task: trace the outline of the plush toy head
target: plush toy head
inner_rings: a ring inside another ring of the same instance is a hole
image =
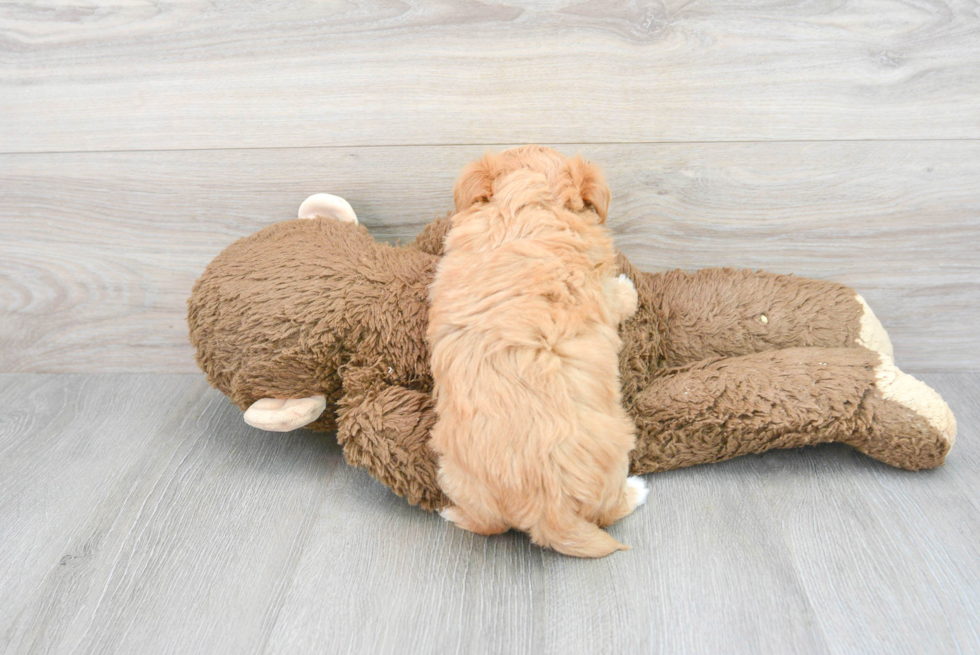
[[[197,361],[212,383],[245,410],[248,421],[259,428],[287,430],[309,424],[316,429],[335,429],[335,405],[341,395],[344,368],[381,365],[392,382],[415,384],[428,378],[427,350],[423,340],[413,336],[424,333],[427,318],[427,281],[433,273],[437,258],[416,249],[398,248],[376,243],[356,221],[352,211],[339,213],[350,220],[339,220],[332,212],[344,208],[328,197],[314,196],[302,205],[302,213],[316,212],[317,219],[282,222],[234,243],[212,261],[193,289],[188,316],[191,340],[197,351]],[[321,212],[331,212],[329,217],[319,217]]]

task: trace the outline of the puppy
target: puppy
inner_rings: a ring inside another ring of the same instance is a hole
[[[429,339],[437,417],[430,442],[440,458],[438,481],[453,503],[442,515],[466,530],[489,535],[515,528],[529,533],[535,543],[568,555],[597,558],[627,547],[601,529],[630,513],[647,496],[644,482],[628,477],[628,453],[634,448],[634,426],[621,405],[618,365],[618,324],[636,311],[637,294],[630,280],[617,274],[611,237],[604,227],[610,195],[598,169],[577,157],[570,159],[542,146],[528,146],[485,157],[464,169],[455,187],[456,213],[430,293]]]

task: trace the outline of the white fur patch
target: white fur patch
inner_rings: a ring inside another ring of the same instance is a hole
[[[857,294],[856,299],[862,306],[864,310],[860,322],[860,333],[856,341],[860,345],[878,353],[889,360],[893,360],[893,348],[887,333],[878,319],[861,295]]]
[[[626,479],[626,484],[628,491],[632,490],[631,497],[631,508],[635,508],[646,503],[649,491],[647,484],[644,479],[638,476],[631,476]]]
[[[329,194],[322,193],[311,195],[301,204],[298,211],[298,219],[314,219],[319,217],[332,218],[344,222],[357,224],[358,220],[352,207],[344,198]]]
[[[605,290],[607,301],[615,313],[620,314],[620,318],[626,318],[632,316],[636,312],[638,304],[638,295],[633,282],[624,274],[619,274],[618,277],[610,278],[605,282]]]
[[[286,432],[301,428],[315,421],[323,412],[326,406],[325,396],[317,395],[308,398],[292,399],[286,399],[264,398],[256,401],[245,411],[244,418],[245,422],[251,426],[263,430],[279,432]]]
[[[884,398],[897,402],[926,418],[933,427],[937,429],[951,447],[955,441],[956,433],[956,423],[955,418],[949,407],[937,392],[927,385],[899,369],[890,360],[883,360],[875,369],[876,385]]]

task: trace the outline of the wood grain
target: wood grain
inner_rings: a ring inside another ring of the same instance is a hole
[[[201,0],[165,4],[127,1],[54,6],[7,2],[0,11],[0,152],[14,152],[539,142],[578,143],[864,139],[980,139],[980,13],[972,0],[778,1],[768,3],[604,0],[531,2],[273,2],[212,3]]]
[[[548,638],[553,653],[584,652],[599,648],[608,653],[792,653],[827,653],[828,649],[792,554],[777,531],[775,519],[766,506],[759,481],[743,464],[732,467],[705,467],[646,477],[651,489],[648,504],[616,526],[613,534],[632,547],[627,558],[607,558],[594,565],[547,554],[545,568]]]
[[[949,402],[959,420],[959,437],[943,468],[917,473],[896,470],[837,445],[746,457],[719,464],[647,476],[651,501],[611,530],[633,549],[598,561],[578,561],[540,550],[518,533],[486,538],[463,532],[432,515],[409,507],[362,471],[347,467],[331,434],[261,433],[243,425],[240,413],[197,375],[0,375],[0,623],[0,650],[6,653],[355,653],[448,652],[471,653],[748,653],[975,652],[980,649],[980,504],[974,492],[980,482],[980,373],[923,375]]]
[[[980,505],[974,492],[980,479],[980,450],[975,446],[980,409],[980,375],[923,375],[922,379],[944,395],[957,417],[960,435],[943,468],[909,475],[841,447],[818,468],[809,451],[787,451],[747,461],[761,476],[766,497],[779,525],[779,532],[793,554],[801,581],[806,590],[819,626],[834,652],[972,652],[980,649]]]
[[[259,652],[277,618],[278,607],[333,470],[345,464],[332,435],[260,433],[243,424],[241,413],[197,376],[157,376],[155,389],[131,385],[131,376],[89,377],[101,391],[143,406],[160,401],[165,419],[140,411],[108,415],[115,441],[137,432],[145,446],[141,458],[130,462],[119,448],[105,448],[103,467],[118,466],[83,503],[77,502],[71,523],[56,515],[38,516],[17,510],[5,515],[9,524],[37,525],[58,535],[44,544],[51,553],[28,571],[43,574],[34,584],[17,590],[17,604],[0,624],[7,652],[235,652]],[[49,459],[40,466],[18,466],[21,482],[10,491],[11,500],[28,501],[39,486],[65,480],[82,484],[71,448],[51,449],[63,437],[40,435],[34,449],[49,448]],[[100,428],[81,413],[71,427],[84,436]],[[184,388],[179,401],[152,393],[176,386]],[[11,545],[23,547],[38,545],[22,537]],[[105,404],[93,405],[104,415]]]
[[[411,239],[426,222],[452,208],[451,189],[460,167],[483,152],[484,146],[459,146],[25,155],[0,155],[0,281],[0,371],[195,372],[186,334],[185,303],[193,282],[213,256],[235,239],[292,216],[302,199],[312,192],[327,191],[346,196],[375,235],[382,240]],[[646,270],[719,266],[759,268],[845,282],[862,292],[892,335],[899,364],[910,370],[968,370],[980,367],[980,262],[975,253],[980,234],[980,141],[562,146],[565,153],[582,152],[605,168],[614,195],[610,222],[620,248]]]
[[[147,456],[146,449],[160,425],[185,399],[189,383],[200,388],[200,383],[195,377],[121,375],[112,377],[0,375],[0,553],[0,586],[5,600],[0,605],[0,651],[9,652],[12,636],[9,631],[30,599],[52,576],[64,579],[66,593],[73,593],[75,572],[87,567],[87,562],[103,544],[100,534],[94,540],[65,547],[70,535],[81,529],[92,513],[134,465]],[[56,603],[56,598],[44,597],[38,603]]]

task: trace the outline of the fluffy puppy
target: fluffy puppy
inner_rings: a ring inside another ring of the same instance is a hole
[[[620,404],[618,323],[636,311],[637,294],[627,277],[617,276],[612,239],[604,227],[610,194],[597,168],[577,157],[570,159],[544,147],[528,146],[485,157],[464,169],[455,187],[456,213],[430,293],[429,339],[437,417],[430,442],[440,457],[439,484],[454,503],[442,515],[464,529],[488,535],[515,528],[529,533],[535,543],[575,557],[599,557],[627,548],[601,529],[630,513],[647,496],[644,482],[628,477],[628,454],[634,446],[634,426]]]

